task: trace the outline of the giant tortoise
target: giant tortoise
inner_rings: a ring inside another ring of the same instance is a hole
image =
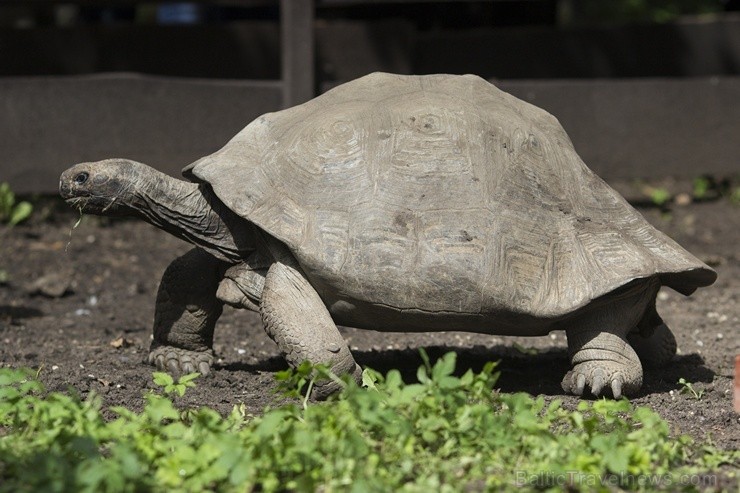
[[[266,330],[291,366],[306,360],[329,365],[334,372],[360,378],[361,372],[336,325],[384,331],[467,331],[500,335],[539,336],[554,330],[566,331],[572,367],[561,383],[567,393],[621,396],[633,394],[642,386],[642,361],[667,362],[675,353],[675,339],[655,310],[656,295],[662,284],[686,295],[715,281],[715,272],[652,226],[617,193],[585,166],[556,117],[500,90],[475,75],[406,76],[375,73],[337,87],[304,104],[256,118],[220,150],[183,168],[188,181],[177,180],[133,160],[113,159],[76,165],[61,174],[60,193],[69,203],[86,213],[137,216],[197,246],[166,268],[157,297],[150,363],[173,372],[210,372],[214,326],[224,303],[260,312]],[[324,395],[337,389],[332,381],[317,390]]]

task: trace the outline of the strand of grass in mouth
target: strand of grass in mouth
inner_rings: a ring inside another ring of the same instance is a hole
[[[76,222],[74,224],[70,229],[69,234],[69,240],[66,245],[65,248],[65,253],[67,252],[72,240],[72,236],[73,232],[80,224],[82,220],[83,216],[82,208],[79,208],[80,215]]]

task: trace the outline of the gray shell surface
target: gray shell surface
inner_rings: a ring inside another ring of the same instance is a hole
[[[516,313],[539,318],[561,317],[634,280],[658,275],[663,283],[685,294],[714,281],[716,273],[652,226],[617,193],[585,166],[556,117],[500,90],[479,77],[449,75],[405,76],[375,73],[337,87],[302,105],[258,117],[221,149],[185,168],[185,176],[208,183],[229,208],[287,244],[322,297],[423,313],[474,314]]]

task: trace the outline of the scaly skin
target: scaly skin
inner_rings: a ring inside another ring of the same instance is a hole
[[[266,332],[275,341],[284,357],[291,366],[296,367],[306,360],[314,364],[326,364],[335,375],[349,374],[360,384],[362,371],[355,361],[346,342],[340,333],[322,300],[306,278],[295,260],[289,252],[279,245],[274,244],[270,247],[277,260],[271,266],[266,277],[260,305],[260,311]],[[321,399],[339,390],[339,383],[332,381],[317,382],[313,392],[314,397]]]
[[[159,369],[176,375],[197,372],[204,374],[209,374],[213,359],[213,335],[216,322],[222,312],[223,303],[216,298],[216,291],[227,265],[199,248],[194,248],[184,255],[174,260],[165,271],[160,284],[156,302],[154,326],[154,337],[150,350],[148,361]]]

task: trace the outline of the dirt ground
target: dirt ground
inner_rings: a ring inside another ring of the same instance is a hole
[[[79,216],[58,200],[46,199],[38,203],[32,220],[12,229],[0,225],[0,268],[7,272],[8,281],[0,285],[0,366],[41,368],[40,377],[50,390],[76,389],[83,397],[93,390],[103,396],[105,404],[141,408],[143,393],[152,386],[152,368],[143,362],[148,352],[156,291],[161,274],[170,261],[191,248],[186,244],[142,222],[84,217],[78,228],[71,230]],[[732,380],[735,355],[740,354],[740,247],[740,207],[725,199],[673,207],[669,214],[652,207],[640,209],[649,220],[719,272],[719,281],[687,298],[667,289],[660,293],[658,309],[677,337],[680,352],[669,366],[645,371],[645,384],[633,403],[653,408],[672,424],[675,433],[686,433],[703,442],[708,434],[720,449],[740,448],[740,415],[732,411]],[[417,348],[426,347],[433,358],[449,350],[457,351],[460,370],[481,367],[486,360],[501,360],[499,387],[506,392],[522,391],[563,399],[568,406],[578,401],[562,392],[559,382],[568,368],[565,336],[560,332],[539,338],[494,337],[463,333],[402,334],[342,329],[359,363],[383,371],[396,367],[407,372],[409,381],[420,361]],[[212,375],[199,380],[199,385],[182,399],[182,405],[208,405],[225,413],[241,402],[254,414],[275,400],[273,373],[286,367],[273,342],[264,334],[258,315],[226,307],[217,327],[214,344],[218,360]],[[691,382],[699,397],[681,391],[680,377]]]

